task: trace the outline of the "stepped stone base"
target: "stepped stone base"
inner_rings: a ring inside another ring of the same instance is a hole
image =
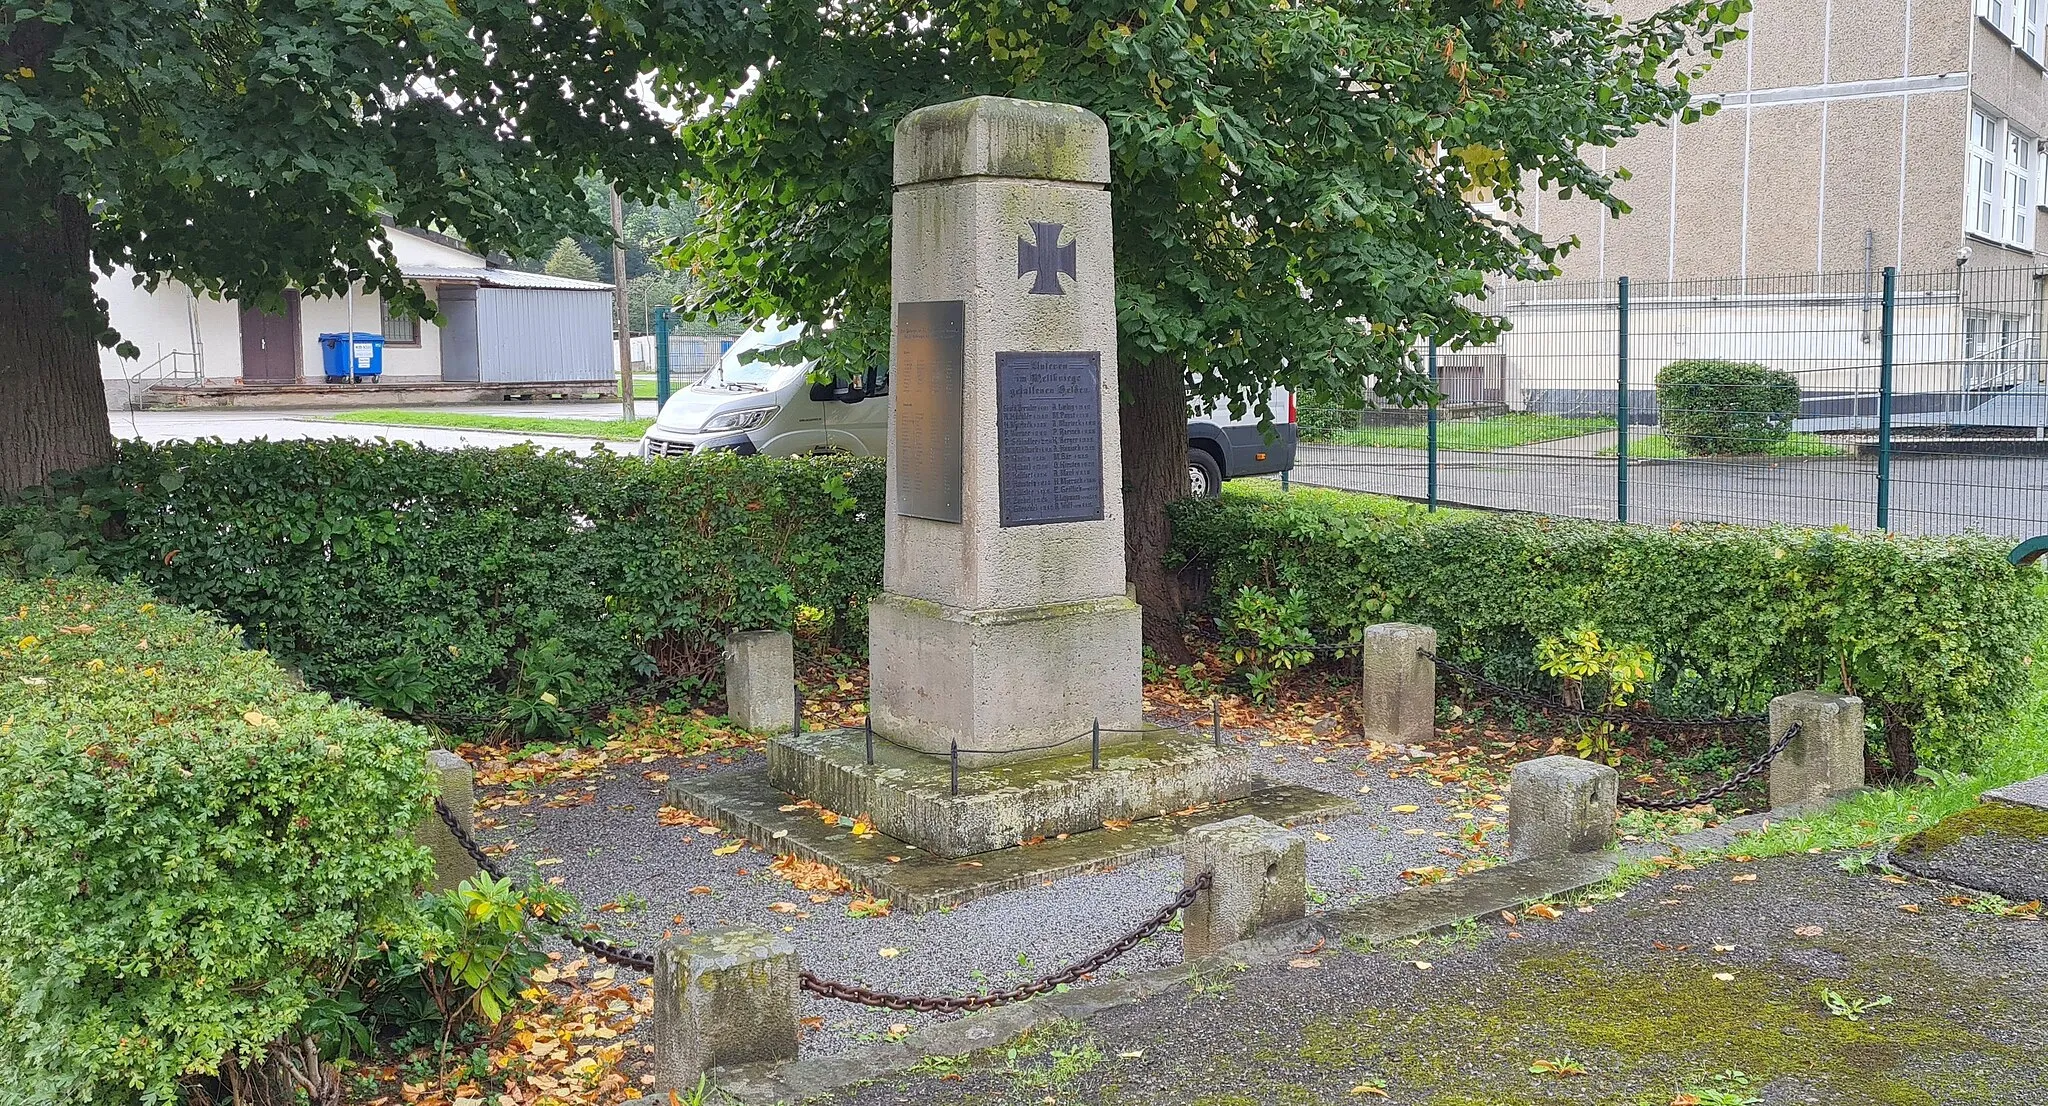
[[[1979,805],[1956,813],[1931,828],[1904,839],[1895,851],[1890,862],[1900,870],[2019,902],[2048,901],[2048,776],[1984,793]]]
[[[1090,767],[1089,739],[1084,738],[1046,757],[975,768],[960,766],[956,791],[949,758],[907,750],[876,738],[873,764],[868,764],[862,731],[844,730],[781,736],[768,746],[768,783],[782,793],[806,798],[834,812],[860,816],[881,833],[945,858],[969,857],[1039,839],[1096,830],[1108,822],[1138,821],[1199,805],[1244,799],[1262,785],[1247,752],[1219,747],[1173,730],[1153,729],[1101,749],[1099,768]]]
[[[771,851],[831,865],[849,877],[862,894],[890,901],[896,910],[926,912],[1076,874],[1104,871],[1137,861],[1180,852],[1185,836],[1195,828],[1249,815],[1286,827],[1357,814],[1360,809],[1350,800],[1296,786],[1259,783],[1257,791],[1237,800],[1191,806],[1116,829],[1103,828],[979,854],[970,861],[940,856],[878,831],[855,837],[847,818],[828,826],[814,809],[797,807],[792,796],[769,785],[766,769],[751,769],[670,782],[668,803],[712,819],[729,831]]]

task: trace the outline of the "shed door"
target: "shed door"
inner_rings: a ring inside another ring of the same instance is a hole
[[[297,292],[286,292],[286,311],[282,314],[274,314],[245,306],[240,315],[242,378],[246,384],[294,384],[299,380],[299,356],[300,306]]]
[[[480,380],[477,305],[477,288],[461,285],[444,285],[439,288],[437,300],[442,317],[440,325],[441,376],[444,381],[461,381],[472,382]]]

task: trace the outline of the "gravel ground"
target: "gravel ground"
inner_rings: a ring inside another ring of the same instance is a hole
[[[723,765],[713,759],[634,762],[591,777],[539,787],[525,806],[480,809],[479,840],[487,845],[517,842],[503,863],[515,873],[525,866],[559,880],[612,935],[649,946],[666,932],[742,924],[783,931],[797,948],[806,969],[830,978],[908,993],[968,993],[1020,983],[1087,956],[1114,941],[1180,891],[1181,862],[1166,857],[979,900],[948,912],[849,918],[846,895],[819,904],[766,870],[771,856],[748,848],[717,856],[729,839],[688,826],[658,825],[667,774],[740,770],[763,763],[754,753]],[[1506,813],[1462,810],[1463,789],[1437,784],[1400,750],[1370,761],[1368,747],[1279,743],[1250,731],[1225,731],[1258,757],[1268,776],[1354,798],[1366,814],[1304,827],[1315,911],[1395,891],[1403,870],[1431,866],[1450,868],[1486,851],[1462,844],[1459,833]],[[806,996],[804,1015],[819,1019],[805,1041],[806,1055],[832,1054],[939,1017],[867,1009]],[[1142,970],[1180,959],[1179,938],[1165,931],[1116,961],[1109,975]],[[480,799],[504,792],[480,787]]]
[[[1828,856],[1671,871],[1585,913],[1568,905],[1559,919],[1489,920],[1465,933],[1377,950],[1335,950],[1114,1010],[1007,1055],[852,1089],[829,1101],[864,1106],[935,1103],[1256,1106],[1375,1102],[1453,1106],[1582,1104],[1744,1106],[1936,1104],[2022,1106],[2048,1095],[2048,927],[2038,920],[1978,913],[1942,903],[1948,888],[1847,874]],[[1845,1016],[1829,1013],[1824,989],[1851,1003],[1892,999]]]

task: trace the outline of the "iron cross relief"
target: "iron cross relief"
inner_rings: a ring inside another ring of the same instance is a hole
[[[1077,279],[1076,260],[1076,245],[1072,242],[1062,245],[1058,243],[1065,226],[1060,223],[1029,221],[1036,239],[1019,236],[1018,242],[1018,275],[1037,274],[1029,293],[1036,295],[1065,295],[1059,277],[1062,273],[1070,279]]]

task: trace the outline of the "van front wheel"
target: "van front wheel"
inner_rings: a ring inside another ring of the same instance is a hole
[[[1186,455],[1191,494],[1198,498],[1218,498],[1221,493],[1222,475],[1216,459],[1204,449],[1191,447]]]

